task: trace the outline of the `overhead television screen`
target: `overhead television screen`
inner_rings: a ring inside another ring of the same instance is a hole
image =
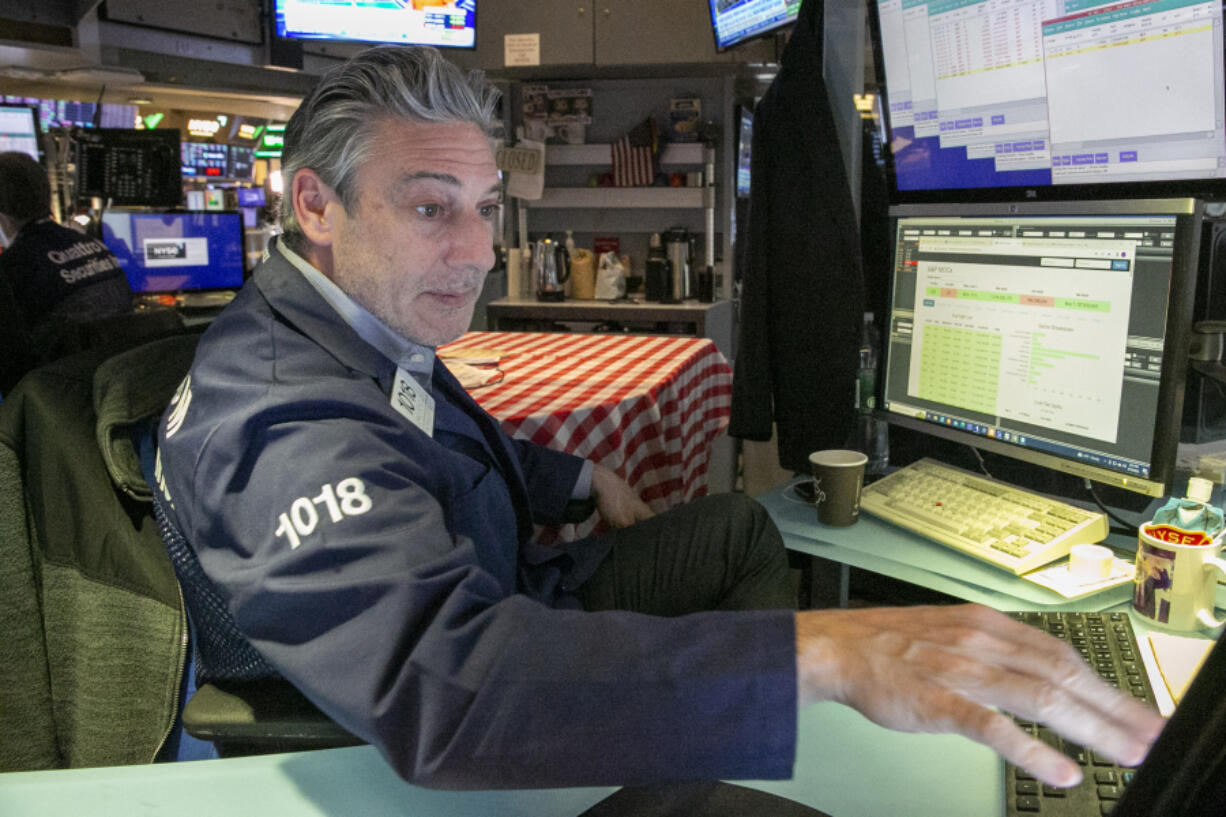
[[[331,0],[274,0],[276,35],[283,38],[378,42],[430,45],[440,47],[475,48],[476,0],[352,0],[348,3]]]
[[[1222,0],[1128,0],[1110,3],[1075,0],[876,0],[870,19],[891,152],[895,192],[900,201],[922,201],[932,191],[995,191],[1004,197],[1021,187],[1034,189],[1037,197],[1085,196],[1091,190],[1114,196],[1130,186],[1142,192],[1210,197],[1226,194],[1226,81]]]
[[[182,166],[181,171],[183,176],[203,178],[222,178],[227,176],[227,146],[223,144],[196,142],[181,142],[181,149]]]
[[[114,207],[177,207],[183,200],[182,173],[182,150],[179,130],[90,129],[79,131],[76,136],[76,192],[79,202],[96,196]]]
[[[709,7],[717,51],[722,51],[750,39],[765,35],[795,22],[800,6],[800,0],[709,0]]]
[[[227,173],[230,178],[242,180],[248,180],[252,177],[255,158],[255,148],[239,145],[227,145]]]

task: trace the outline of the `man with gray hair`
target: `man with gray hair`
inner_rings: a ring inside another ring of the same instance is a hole
[[[616,472],[506,435],[442,366],[433,350],[466,331],[492,252],[502,185],[487,138],[497,97],[479,75],[465,75],[429,48],[379,47],[327,73],[290,120],[284,141],[284,232],[245,288],[202,337],[195,362],[160,425],[156,500],[163,523],[189,546],[172,551],[196,634],[201,680],[283,676],[343,727],[376,745],[401,776],[424,785],[454,788],[532,787],[789,777],[795,757],[797,704],[830,698],[851,704],[888,727],[958,732],[986,742],[1050,783],[1070,783],[1079,773],[1071,759],[1018,731],[993,705],[1007,705],[1124,762],[1139,761],[1161,722],[1119,693],[1103,686],[1065,645],[985,608],[796,612],[780,535],[760,506],[742,496],[707,497],[654,516]],[[559,523],[570,500],[590,498],[612,532],[550,549],[532,542],[533,525]]]

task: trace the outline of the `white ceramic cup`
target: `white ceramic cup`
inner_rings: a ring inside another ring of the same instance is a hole
[[[1136,561],[1135,587],[1133,605],[1136,611],[1149,619],[1156,625],[1177,630],[1190,631],[1221,626],[1224,622],[1213,618],[1218,577],[1226,578],[1226,563],[1220,558],[1224,544],[1220,541],[1209,544],[1184,544],[1172,526],[1147,524],[1141,526]]]
[[[1073,576],[1084,581],[1089,581],[1105,578],[1110,575],[1114,553],[1108,548],[1100,545],[1090,544],[1080,544],[1071,546],[1069,568]]]

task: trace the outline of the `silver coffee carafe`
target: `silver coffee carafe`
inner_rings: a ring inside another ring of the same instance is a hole
[[[545,301],[564,301],[564,292],[563,285],[569,276],[568,254],[565,247],[548,238],[537,240],[532,251],[532,273],[538,300]]]
[[[674,227],[665,233],[664,238],[667,256],[670,262],[672,279],[667,301],[676,302],[695,297],[692,278],[692,268],[695,252],[695,236],[683,227]]]

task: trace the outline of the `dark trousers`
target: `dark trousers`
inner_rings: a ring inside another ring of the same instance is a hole
[[[672,617],[700,611],[796,608],[796,599],[790,578],[785,547],[777,529],[762,505],[740,494],[720,494],[695,500],[644,521],[615,531],[613,548],[594,574],[578,591],[585,609],[592,611],[616,609]]]

